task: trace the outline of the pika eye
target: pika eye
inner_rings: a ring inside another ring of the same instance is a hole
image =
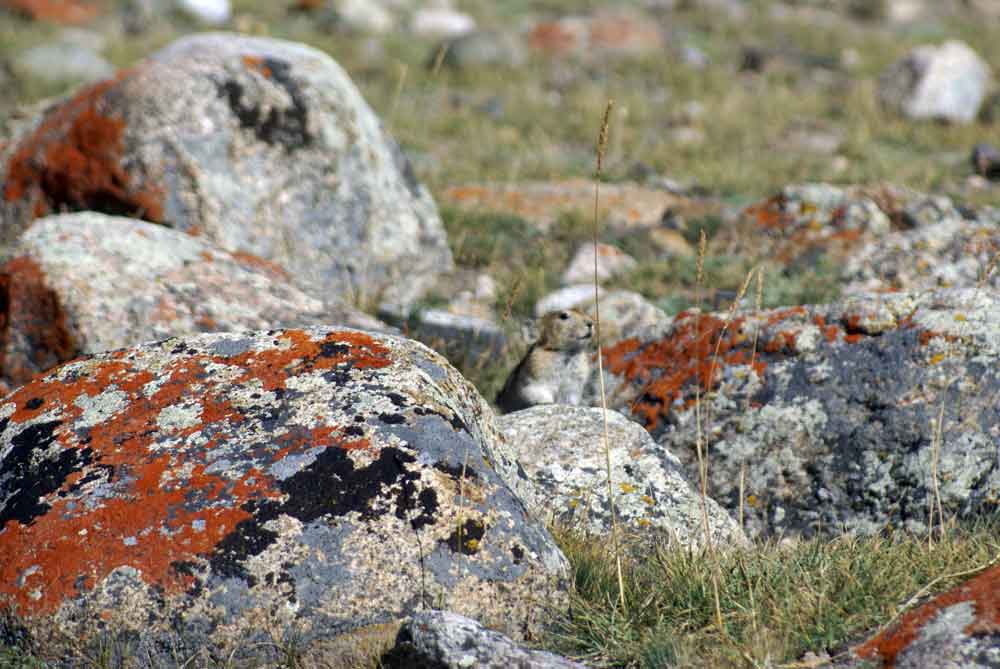
[[[570,315],[566,312],[561,312],[559,316],[560,320],[568,320]]]

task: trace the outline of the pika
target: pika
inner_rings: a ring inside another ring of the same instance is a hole
[[[593,321],[585,314],[576,310],[560,310],[543,315],[538,324],[539,335],[523,358],[510,374],[496,399],[497,406],[505,413],[515,411],[539,404],[579,404],[591,372],[590,345],[593,333]]]

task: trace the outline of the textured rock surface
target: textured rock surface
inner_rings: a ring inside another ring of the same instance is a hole
[[[885,107],[900,112],[911,119],[937,119],[963,123],[973,122],[987,93],[992,76],[988,65],[965,43],[958,41],[948,41],[939,46],[927,45],[918,47],[879,76],[879,99]]]
[[[404,623],[398,635],[396,645],[382,660],[382,666],[388,669],[466,669],[473,667],[480,669],[507,669],[513,667],[520,669],[585,669],[585,665],[577,663],[551,653],[524,648],[502,634],[485,628],[474,620],[449,611],[429,611],[416,614]]]
[[[876,243],[867,244],[849,258],[841,270],[844,294],[890,290],[925,290],[943,287],[982,287],[986,289],[1000,289],[1000,224],[995,221],[970,218],[962,215],[946,199],[937,221],[909,230],[891,232]]]
[[[604,430],[601,410],[557,405],[543,405],[497,417],[497,424],[528,475],[539,488],[538,500],[544,500],[536,512],[542,519],[558,521],[576,529],[598,535],[606,535],[611,529],[611,506],[608,497],[605,455],[603,450]],[[700,496],[684,477],[682,463],[664,448],[656,444],[644,429],[617,412],[608,411],[608,432],[616,513],[619,521],[633,529],[656,529],[683,546],[698,546],[704,543],[703,512]],[[713,546],[730,545],[746,541],[742,531],[728,513],[712,500],[707,498],[706,507]]]
[[[530,496],[530,485],[500,441],[490,409],[475,390],[439,356],[415,342],[390,336],[319,328],[240,334],[208,334],[97,355],[60,366],[7,396],[0,408],[0,593],[46,650],[57,655],[64,639],[78,645],[102,633],[130,635],[140,657],[205,648],[236,662],[270,653],[274,643],[308,644],[359,627],[384,623],[431,605],[443,605],[518,637],[533,633],[561,603],[569,566],[545,530],[527,517],[524,505],[507,484]]]
[[[345,306],[334,308],[296,288],[282,268],[252,255],[225,252],[204,240],[151,223],[88,212],[47,217],[34,222],[11,251],[12,257],[0,270],[0,380],[18,386],[35,374],[83,353],[91,353],[131,346],[144,342],[200,332],[236,331],[291,326],[337,324],[370,328],[380,327],[379,321]]]
[[[989,669],[1000,666],[1000,584],[1000,567],[995,566],[963,584],[907,612],[891,627],[854,650],[862,659],[880,662],[878,666],[900,669],[923,669],[929,667],[952,667],[966,669]]]
[[[31,219],[55,211],[87,209],[142,218],[205,237],[227,250],[251,253],[282,265],[302,289],[322,299],[382,299],[406,303],[422,293],[438,273],[452,266],[445,236],[434,202],[415,178],[409,165],[342,69],[325,54],[300,44],[219,33],[183,38],[116,78],[94,85],[49,110],[1,156],[0,243],[12,241]]]
[[[746,531],[764,535],[804,533],[875,532],[886,523],[926,532],[929,506],[936,485],[945,514],[961,517],[995,513],[1000,495],[1000,337],[1000,298],[994,290],[963,289],[921,294],[891,294],[850,299],[836,305],[794,308],[737,316],[731,323],[712,315],[684,312],[658,337],[626,340],[603,351],[612,407],[627,409],[694,473],[697,426],[696,390],[701,383],[702,431],[709,443],[710,495],[731,511],[744,507]]]
[[[835,267],[846,293],[1000,285],[996,265],[1000,251],[1000,212],[989,207],[974,211],[956,205],[951,199],[890,187],[840,187],[816,183],[788,185],[776,196],[748,208],[744,213],[749,229],[740,225],[727,235],[764,234],[758,240],[764,256],[785,266],[815,266],[821,257]]]

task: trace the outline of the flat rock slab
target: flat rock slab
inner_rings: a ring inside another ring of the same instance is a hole
[[[68,638],[77,648],[101,636],[129,640],[139,656],[209,651],[236,661],[265,660],[276,644],[306,646],[354,629],[389,622],[433,604],[442,604],[519,638],[535,633],[556,607],[564,606],[569,565],[544,528],[530,519],[515,489],[530,495],[530,485],[499,440],[488,404],[441,356],[410,340],[352,330],[319,328],[238,334],[206,334],[102,354],[62,365],[7,396],[0,408],[0,596],[46,655],[63,656]]]
[[[972,288],[924,293],[901,293],[851,298],[840,303],[725,316],[683,311],[661,334],[624,341],[603,350],[611,406],[626,411],[652,431],[658,442],[680,457],[693,477],[697,471],[696,438],[705,434],[709,460],[709,494],[734,514],[741,508],[749,534],[771,536],[876,532],[888,524],[926,533],[932,501],[938,500],[947,518],[996,514],[1000,483],[1000,298],[994,290]]]
[[[570,179],[564,181],[503,184],[468,184],[449,187],[442,194],[441,203],[471,211],[504,213],[519,216],[546,231],[566,214],[581,216],[589,221],[593,217],[594,197],[594,182],[586,179]],[[659,225],[664,213],[669,210],[681,215],[694,218],[713,211],[717,206],[710,203],[677,195],[667,190],[631,184],[607,184],[601,183],[599,216],[615,229],[651,228]]]
[[[12,258],[0,267],[0,382],[12,387],[28,381],[33,375],[82,354],[133,346],[144,342],[203,332],[240,331],[290,326],[338,324],[369,329],[388,328],[377,320],[345,305],[337,308],[299,290],[283,268],[252,254],[227,252],[203,239],[148,222],[87,212],[50,216],[34,222],[10,252]]]
[[[0,155],[0,244],[17,238],[32,219],[54,212],[85,210],[141,218],[201,236],[229,251],[250,253],[283,266],[302,289],[321,299],[376,300],[410,303],[452,264],[446,237],[433,200],[344,71],[324,53],[298,43],[212,32],[183,38],[114,78],[92,85],[48,109]]]

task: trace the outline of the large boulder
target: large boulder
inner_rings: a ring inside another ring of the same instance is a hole
[[[297,289],[284,269],[251,254],[226,252],[200,238],[144,221],[107,216],[92,211],[46,217],[35,221],[14,246],[11,260],[0,266],[0,384],[18,385],[45,370],[82,353],[92,353],[131,346],[148,341],[202,332],[235,331],[333,323],[366,328],[379,327],[377,320],[331,299],[329,306]]]
[[[447,607],[519,639],[533,635],[565,601],[569,565],[545,529],[529,518],[518,492],[530,497],[531,488],[494,429],[491,410],[471,385],[434,352],[410,340],[354,330],[315,328],[192,336],[81,358],[35,378],[0,402],[0,596],[44,657],[119,638],[153,660],[207,653],[236,663],[265,660],[274,649],[292,644],[304,652],[342,633],[391,622],[431,605]]]
[[[259,256],[283,266],[302,289],[322,299],[407,303],[420,296],[437,275],[452,265],[444,231],[431,195],[416,180],[410,166],[343,70],[325,54],[307,46],[279,40],[212,33],[185,37],[110,80],[90,86],[48,110],[0,156],[0,244],[16,239],[32,219],[57,211],[91,210],[138,217],[204,237],[225,249]]]
[[[613,528],[607,478],[607,463],[604,450],[604,415],[601,409],[551,405],[541,405],[498,417],[497,423],[527,474],[539,488],[537,516],[597,536],[607,535]],[[633,534],[649,535],[653,529],[659,537],[685,547],[704,546],[707,530],[713,546],[730,546],[746,542],[743,532],[729,514],[712,499],[702,498],[686,479],[681,462],[675,456],[656,444],[644,429],[618,412],[608,410],[607,415],[608,439],[616,518]]]
[[[900,293],[850,298],[837,304],[792,308],[726,316],[684,311],[659,335],[624,341],[603,350],[611,406],[629,412],[655,434],[657,442],[679,456],[693,476],[697,471],[696,440],[703,434],[709,461],[709,494],[732,512],[742,508],[746,531],[760,536],[876,531],[889,524],[923,532],[931,525],[931,508],[952,518],[995,514],[1000,493],[1000,335],[1000,295],[986,287],[924,293]]]

